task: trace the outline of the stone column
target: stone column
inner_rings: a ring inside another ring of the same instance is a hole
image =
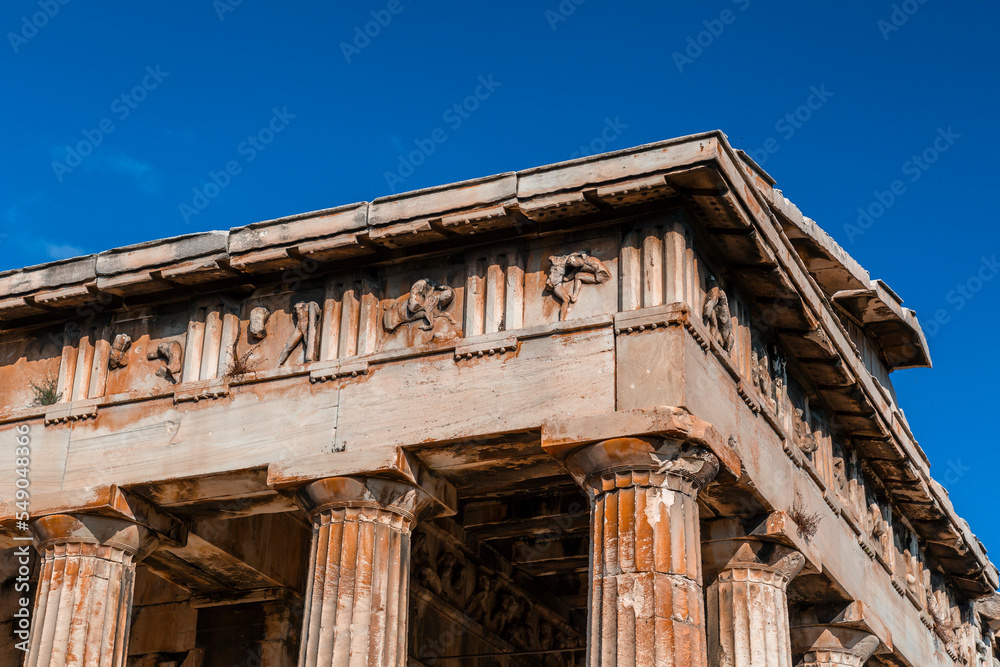
[[[752,538],[734,538],[720,540],[710,539],[703,544],[703,556],[706,570],[709,656],[709,665],[713,667],[792,667],[792,662],[788,608],[786,591],[789,583],[803,568],[806,558],[795,549],[778,543]]]
[[[794,652],[804,656],[802,667],[862,667],[878,648],[880,642],[877,637],[863,630],[829,625],[815,625],[792,628],[792,644]]]
[[[591,592],[587,665],[688,666],[704,667],[706,658],[699,519],[697,493],[719,472],[719,460],[703,446],[687,447],[680,441],[654,436],[605,440],[576,449],[565,458],[565,465],[590,495],[592,504],[591,533]]]
[[[401,667],[407,663],[406,637],[411,530],[431,504],[431,497],[422,489],[404,482],[362,477],[331,477],[307,484],[298,492],[298,499],[313,521],[313,533],[308,586],[299,659],[300,667],[329,667],[333,665],[356,665]]]
[[[55,514],[36,519],[32,525],[42,563],[32,620],[30,646],[25,667],[121,667],[126,664],[127,648],[136,564],[157,545],[155,533],[126,519],[84,514]]]

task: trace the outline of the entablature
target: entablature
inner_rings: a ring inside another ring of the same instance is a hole
[[[894,403],[852,341],[845,316],[879,341],[884,359],[920,327],[885,285],[870,281],[841,249],[805,220],[760,174],[750,174],[720,133],[708,133],[570,162],[484,178],[236,228],[145,243],[72,260],[0,274],[0,321],[17,378],[56,376],[54,391],[63,400],[40,409],[6,405],[5,422],[44,414],[46,424],[92,419],[101,406],[171,397],[176,405],[224,397],[231,386],[308,375],[313,382],[366,374],[371,363],[448,352],[457,364],[475,357],[512,354],[526,337],[559,335],[591,321],[595,327],[628,326],[628,313],[682,302],[699,322],[696,331],[748,387],[764,381],[752,334],[730,342],[721,308],[729,291],[729,316],[750,332],[758,316],[811,387],[831,409],[831,421],[850,434],[858,453],[941,561],[959,574],[962,591],[973,596],[996,588],[996,575],[982,548],[929,475],[928,465]],[[55,352],[51,359],[31,346],[33,337],[43,337]],[[172,309],[184,322],[158,325],[154,320]],[[767,411],[766,390],[743,391]],[[919,341],[915,366],[927,347]],[[66,320],[85,323],[62,329]]]

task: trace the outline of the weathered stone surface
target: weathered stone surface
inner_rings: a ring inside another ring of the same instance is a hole
[[[305,604],[305,617],[299,664],[310,667],[345,664],[402,666],[407,663],[406,638],[408,598],[410,533],[431,504],[431,497],[417,487],[381,479],[340,477],[323,479],[306,485],[298,494],[313,523],[310,581]]]
[[[142,526],[117,518],[80,515],[50,515],[35,521],[32,527],[43,560],[34,609],[34,624],[26,665],[30,667],[121,667],[125,665],[136,562],[149,553],[156,545],[155,538]]]
[[[137,612],[145,628],[159,618],[186,640],[141,643],[136,665],[294,664],[301,618],[315,659],[346,655],[360,662],[401,659],[405,627],[378,636],[386,624],[367,589],[332,589],[349,574],[332,557],[306,563],[310,530],[329,546],[338,534],[355,535],[354,574],[386,559],[407,561],[406,536],[417,514],[369,484],[351,501],[345,487],[308,486],[326,478],[369,480],[433,497],[427,511],[440,518],[424,523],[413,544],[411,655],[425,663],[514,662],[518,650],[547,667],[574,664],[589,624],[591,659],[636,664],[723,660],[785,665],[789,657],[786,600],[792,600],[797,626],[861,630],[879,639],[884,663],[949,667],[988,655],[997,627],[988,601],[971,606],[997,590],[998,573],[930,470],[892,390],[891,369],[930,363],[914,314],[774,189],[774,180],[734,150],[719,131],[209,233],[156,241],[0,275],[0,438],[29,449],[32,521],[55,515],[112,517],[155,533],[157,544],[143,566],[164,588]],[[19,505],[0,500],[0,549],[17,546]],[[340,498],[339,505],[319,506],[296,492],[305,487]],[[802,608],[856,609],[804,621]],[[835,659],[837,647],[822,645],[809,660]],[[392,607],[405,617],[405,576]],[[63,615],[60,633],[87,629]],[[5,594],[21,575],[0,571]],[[0,604],[0,627],[14,610]],[[703,559],[710,612],[704,610]],[[797,553],[806,563],[792,580]]]
[[[592,498],[591,571],[588,658],[591,665],[606,664],[658,665],[663,664],[703,664],[706,656],[705,617],[701,576],[697,492],[718,474],[718,459],[705,448],[658,439],[621,438],[583,446],[565,456],[564,463]]]
[[[720,531],[710,530],[703,547],[707,594],[709,665],[717,667],[792,667],[787,590],[788,584],[805,566],[805,557],[795,549],[778,543],[739,535],[724,538]]]
[[[792,629],[792,643],[794,651],[803,656],[802,667],[830,667],[836,665],[845,665],[849,667],[862,667],[879,647],[880,643],[877,637],[865,631],[847,627],[829,626],[802,626]]]

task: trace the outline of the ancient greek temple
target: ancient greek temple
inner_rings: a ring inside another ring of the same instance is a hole
[[[853,666],[998,667],[998,572],[932,472],[893,392],[892,370],[931,365],[921,326],[891,288],[865,271],[718,131],[547,166],[436,187],[230,229],[165,239],[0,274],[0,501],[0,666],[42,667],[620,666],[723,667]]]

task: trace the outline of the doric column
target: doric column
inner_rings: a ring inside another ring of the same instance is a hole
[[[880,644],[879,639],[871,633],[859,629],[829,625],[799,626],[792,629],[792,644],[794,652],[803,656],[802,667],[862,667],[873,654]]]
[[[34,609],[29,651],[25,663],[26,667],[120,667],[125,666],[136,564],[157,545],[157,537],[147,529],[123,518],[81,514],[54,514],[36,519],[31,526],[42,561]]]
[[[699,521],[697,494],[719,471],[719,460],[703,446],[685,446],[681,441],[657,437],[635,437],[604,440],[577,448],[564,459],[564,463],[591,496],[591,591],[588,650],[588,665],[705,666],[706,657]]]
[[[333,665],[402,666],[407,662],[406,635],[411,530],[431,504],[431,495],[410,483],[367,477],[332,477],[309,483],[298,491],[298,500],[312,520],[313,528],[310,569],[299,661],[301,667],[328,667]]]
[[[709,662],[710,667],[792,667],[788,608],[786,590],[789,583],[803,568],[806,558],[792,547],[751,537],[733,537],[718,540],[710,528],[708,539],[702,544],[707,586],[706,592],[708,621]]]

